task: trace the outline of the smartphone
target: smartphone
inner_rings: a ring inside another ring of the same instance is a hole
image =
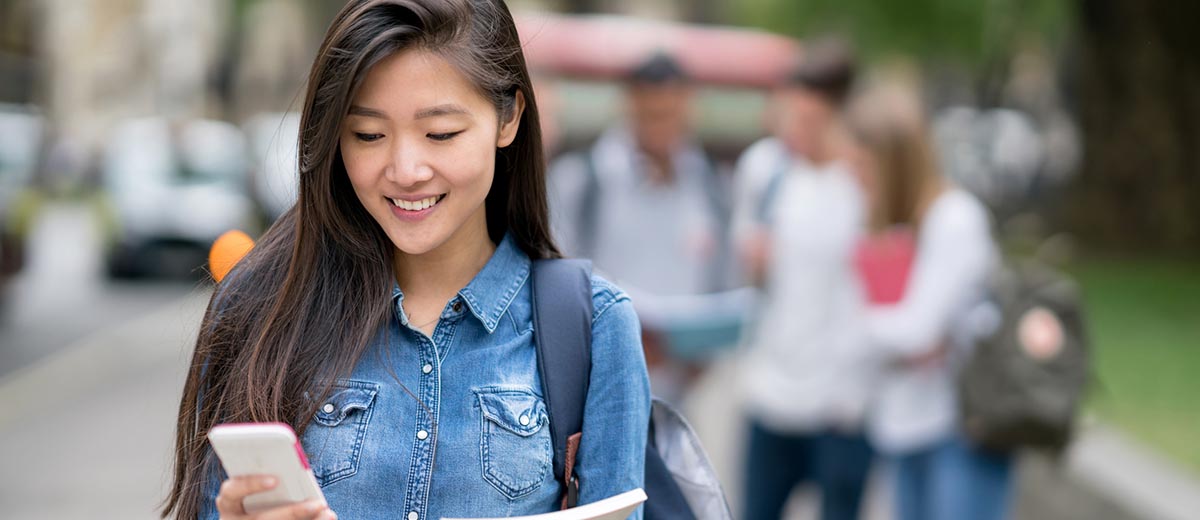
[[[228,476],[271,475],[278,479],[278,485],[270,490],[250,495],[244,499],[244,509],[250,514],[311,499],[325,501],[323,494],[310,468],[302,447],[291,427],[282,423],[236,423],[215,426],[207,436]]]

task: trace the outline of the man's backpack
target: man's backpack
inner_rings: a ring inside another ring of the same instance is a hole
[[[592,313],[591,263],[585,260],[539,260],[534,262],[532,271],[534,335],[554,450],[553,462],[555,477],[566,486],[565,508],[576,506],[580,483],[573,473],[574,457],[580,442],[605,442],[605,439],[580,439],[590,373]],[[648,520],[679,519],[731,520],[732,516],[715,473],[694,432],[680,414],[661,401],[655,400],[652,405],[646,454],[644,488],[648,497],[644,507],[644,518]]]
[[[1073,424],[1089,378],[1089,343],[1084,324],[1080,295],[1076,285],[1064,275],[1044,265],[1029,262],[1024,264],[1011,263],[993,273],[985,309],[993,317],[991,326],[980,332],[973,351],[960,375],[959,384],[962,425],[968,437],[982,447],[1000,450],[1031,447],[1060,451],[1071,439]]]

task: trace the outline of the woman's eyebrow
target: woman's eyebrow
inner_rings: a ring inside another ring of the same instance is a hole
[[[423,119],[433,117],[449,115],[462,115],[471,116],[470,112],[462,106],[455,104],[444,104],[418,110],[414,115],[414,119]]]
[[[387,115],[383,111],[371,108],[364,107],[356,105],[352,105],[349,109],[349,115],[353,115],[383,119],[389,119]]]

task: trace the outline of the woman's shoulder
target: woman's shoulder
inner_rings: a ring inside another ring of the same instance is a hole
[[[962,230],[962,229],[988,229],[990,220],[988,209],[981,201],[969,192],[959,187],[949,187],[940,194],[934,201],[927,216],[929,225]]]
[[[593,274],[591,278],[593,308],[592,331],[592,350],[593,367],[608,367],[604,371],[611,374],[625,374],[618,377],[628,377],[628,370],[642,363],[644,368],[644,356],[641,341],[641,324],[629,295],[619,287],[601,275]]]
[[[219,318],[231,313],[238,315],[251,314],[259,311],[264,302],[272,300],[280,290],[287,261],[286,255],[279,254],[278,248],[268,248],[256,246],[238,261],[221,280],[215,282],[210,302],[210,311],[214,313],[214,317]]]
[[[629,296],[625,292],[612,282],[605,278],[600,274],[592,273],[591,280],[593,315],[593,323],[607,312],[614,306],[623,303],[632,309]]]
[[[925,242],[941,244],[958,249],[968,244],[977,244],[981,247],[991,243],[992,225],[989,210],[980,200],[970,193],[960,188],[950,187],[938,196],[930,207],[922,224],[922,235],[926,236]]]

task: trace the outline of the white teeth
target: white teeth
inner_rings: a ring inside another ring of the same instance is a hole
[[[434,196],[418,201],[407,201],[399,199],[391,199],[392,203],[399,208],[409,211],[420,211],[433,206],[440,200],[440,196]]]

